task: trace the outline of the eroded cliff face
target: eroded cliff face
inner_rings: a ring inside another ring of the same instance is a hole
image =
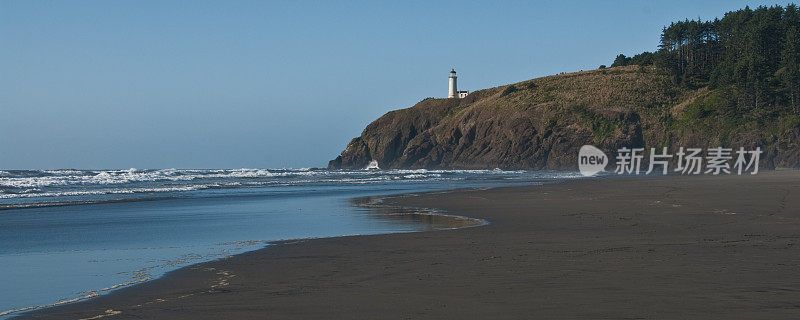
[[[329,162],[329,168],[356,168],[360,169],[366,167],[372,160],[376,160],[381,168],[400,167],[396,165],[389,165],[396,163],[398,158],[402,157],[410,142],[420,134],[429,130],[433,126],[437,124],[452,110],[461,105],[463,99],[427,99],[410,108],[392,111],[384,115],[367,126],[361,136],[353,139],[339,157]]]
[[[796,167],[800,156],[797,140],[800,129],[797,125],[777,128],[770,133],[759,131],[758,128],[726,131],[724,124],[715,125],[713,119],[689,119],[684,115],[710,94],[707,89],[682,90],[672,86],[668,80],[651,69],[636,67],[621,67],[540,78],[506,86],[477,91],[462,99],[427,99],[410,108],[389,112],[366,127],[361,136],[353,139],[339,157],[329,162],[329,169],[362,169],[375,159],[382,169],[407,168],[487,168],[577,170],[577,152],[583,144],[592,144],[605,151],[613,160],[616,150],[623,147],[668,147],[674,152],[679,147],[761,147],[766,151],[762,158],[762,167]]]

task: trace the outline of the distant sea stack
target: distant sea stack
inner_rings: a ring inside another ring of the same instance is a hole
[[[616,150],[623,147],[695,147],[700,148],[729,147],[762,148],[761,168],[796,167],[800,158],[800,122],[786,120],[784,115],[774,115],[775,119],[761,119],[762,126],[737,126],[707,110],[709,104],[720,99],[719,92],[707,88],[689,89],[674,84],[671,79],[651,66],[623,66],[611,68],[555,75],[473,92],[463,98],[426,99],[409,108],[389,112],[367,126],[360,136],[352,140],[340,156],[329,162],[329,169],[364,169],[374,160],[381,169],[403,168],[538,169],[577,170],[577,153],[582,145],[592,144],[607,152],[613,158]]]

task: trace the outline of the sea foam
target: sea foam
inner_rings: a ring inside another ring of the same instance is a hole
[[[58,201],[62,197],[74,197],[69,201],[92,201],[97,196],[103,196],[103,201],[114,195],[179,193],[212,189],[241,188],[259,188],[320,185],[356,185],[397,182],[444,181],[461,181],[465,179],[525,179],[526,171],[506,171],[498,169],[466,170],[397,169],[389,170],[328,170],[307,168],[297,169],[254,169],[250,168],[228,169],[141,169],[131,168],[118,170],[87,170],[69,169],[47,170],[22,170],[0,171],[0,199],[28,199],[26,203],[40,201]],[[576,173],[560,172],[536,172],[537,178],[573,178]]]

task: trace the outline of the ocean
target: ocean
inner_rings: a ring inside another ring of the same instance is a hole
[[[352,199],[362,197],[466,188],[482,188],[528,184],[540,184],[580,178],[576,172],[479,170],[372,170],[332,171],[320,169],[231,169],[85,170],[63,169],[59,170],[0,170],[0,279],[3,285],[0,291],[0,320],[33,309],[82,300],[155,278],[180,267],[261,248],[275,240],[421,231],[447,227],[379,214],[367,206],[355,206]]]

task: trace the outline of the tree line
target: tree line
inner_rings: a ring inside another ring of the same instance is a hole
[[[774,105],[790,106],[796,111],[800,110],[800,12],[795,4],[785,6],[758,7],[754,10],[747,8],[726,13],[723,18],[711,21],[687,20],[672,23],[663,29],[658,50],[654,52],[645,52],[629,58],[620,53],[611,66],[636,65],[653,65],[670,75],[675,84],[694,89],[707,86],[711,89],[725,88],[735,95],[739,106],[758,108]]]

